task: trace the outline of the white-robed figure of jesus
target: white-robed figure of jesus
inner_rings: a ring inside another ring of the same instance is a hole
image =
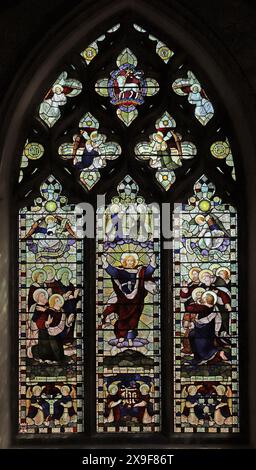
[[[138,333],[137,328],[144,306],[144,300],[148,292],[156,293],[157,289],[155,282],[152,276],[156,267],[155,254],[151,255],[147,266],[138,266],[138,255],[135,253],[124,253],[121,257],[121,267],[112,266],[108,261],[106,255],[102,255],[102,264],[107,273],[111,276],[114,293],[110,297],[107,305],[103,313],[103,327],[108,323],[106,318],[113,314],[117,314],[117,319],[114,325],[114,330],[116,339],[111,342],[118,347],[124,347],[141,346],[147,343],[148,340],[136,339]]]

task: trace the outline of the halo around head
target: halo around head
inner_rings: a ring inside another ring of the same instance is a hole
[[[193,300],[196,301],[197,299],[198,294],[202,294],[201,295],[205,292],[205,289],[201,287],[198,287],[193,290],[191,295]]]
[[[37,269],[32,272],[32,278],[33,282],[37,282],[38,280],[38,276],[39,274],[43,274],[43,283],[46,279],[46,272],[42,269]]]
[[[150,389],[149,385],[145,384],[142,384],[140,387],[140,391],[142,395],[147,395],[149,393]]]
[[[118,391],[118,386],[115,384],[110,384],[108,388],[108,390],[111,396],[112,395],[116,395]]]
[[[52,89],[54,93],[59,92],[57,91],[63,92],[63,87],[59,84],[55,84],[52,88]]]
[[[61,388],[61,393],[64,395],[69,395],[70,393],[70,387],[67,385],[63,385]]]
[[[50,272],[52,273],[52,277],[54,277],[56,272],[54,267],[51,265],[46,265],[42,268],[46,273],[46,275],[49,271]]]
[[[132,257],[133,257],[137,266],[139,259],[139,258],[137,254],[135,253],[123,253],[121,256],[121,263],[123,263],[127,258]]]
[[[221,384],[216,387],[217,394],[222,396],[223,395],[224,395],[226,390],[224,385],[221,385]]]
[[[194,395],[197,393],[197,387],[194,385],[190,385],[188,388],[188,394],[193,396]]]
[[[33,298],[36,303],[38,303],[38,299],[40,294],[43,293],[46,297],[48,300],[48,294],[46,290],[41,288],[37,289],[36,289],[33,294]]]
[[[219,268],[221,266],[217,263],[215,263],[213,264],[208,268],[214,273],[212,274],[216,274],[216,272]]]
[[[201,270],[201,272],[199,274],[199,278],[200,282],[203,282],[203,279],[205,274],[209,274],[212,278],[214,275],[212,271],[208,269],[203,269],[205,270]]]
[[[202,296],[202,300],[204,301],[205,300],[207,295],[209,295],[213,296],[214,300],[214,304],[213,304],[214,306],[217,302],[217,294],[215,292],[211,291],[205,291]]]
[[[57,275],[56,276],[58,280],[61,280],[62,276],[65,272],[68,272],[69,274],[69,280],[71,280],[72,276],[72,271],[67,267],[63,267],[61,268],[57,271]]]
[[[61,308],[64,304],[64,300],[63,296],[62,296],[59,294],[53,294],[49,299],[49,304],[50,308],[54,308],[55,303],[56,299],[59,299],[61,302]]]
[[[193,275],[192,277],[194,271],[195,271],[199,274],[201,270],[200,268],[196,267],[192,267],[189,271],[189,277],[192,281],[193,277]]]
[[[52,215],[47,215],[45,218],[46,225],[47,224],[53,222],[57,221],[56,220],[56,218]]]
[[[33,395],[38,396],[40,395],[41,391],[41,387],[39,385],[35,385],[32,389],[32,391]]]
[[[219,267],[217,271],[216,272],[216,276],[219,276],[219,274],[222,270],[223,271],[227,273],[229,278],[230,278],[231,274],[230,269],[226,267]]]
[[[204,224],[205,222],[205,218],[202,214],[198,214],[195,218],[195,222],[199,225]]]

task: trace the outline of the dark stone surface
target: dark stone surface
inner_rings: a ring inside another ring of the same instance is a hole
[[[51,30],[55,27],[56,23],[62,20],[65,16],[84,4],[89,4],[93,2],[86,0],[43,0],[15,0],[0,4],[0,29],[1,33],[0,50],[1,61],[0,66],[0,91],[1,95],[5,93],[10,83],[25,59],[43,38],[52,38],[53,34]],[[163,3],[174,9],[181,6],[197,18],[201,25],[201,29],[212,34],[222,42],[224,48],[235,58],[251,88],[252,93],[256,93],[256,75],[255,71],[256,65],[256,30],[255,26],[256,20],[256,2],[247,0],[218,0],[214,1],[196,0],[182,0],[178,1],[172,0],[167,0]],[[162,1],[156,1],[160,9]],[[151,0],[147,3],[157,4]]]

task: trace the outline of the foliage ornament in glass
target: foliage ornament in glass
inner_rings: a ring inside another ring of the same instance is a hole
[[[155,95],[159,90],[159,84],[154,78],[144,78],[144,72],[140,69],[137,68],[137,59],[130,49],[126,47],[118,57],[116,63],[118,68],[110,73],[110,78],[102,78],[96,82],[95,89],[98,94],[104,97],[109,97],[111,104],[117,107],[117,116],[128,127],[138,115],[137,107],[143,104],[145,97]]]
[[[79,129],[80,133],[73,136],[73,143],[64,143],[59,147],[58,152],[62,159],[67,160],[72,160],[73,165],[80,171],[80,182],[89,190],[100,180],[100,173],[99,169],[105,167],[107,163],[107,160],[115,160],[121,153],[121,148],[119,144],[115,142],[106,142],[107,137],[99,132],[99,122],[92,114],[88,112],[81,119],[79,123]]]
[[[39,110],[39,115],[42,120],[46,123],[48,127],[53,127],[56,122],[60,119],[61,115],[60,107],[66,105],[67,101],[67,97],[74,97],[80,94],[82,90],[82,86],[81,82],[75,79],[71,78],[67,78],[67,72],[63,71],[48,91],[43,101],[40,105]]]
[[[214,109],[212,104],[208,98],[205,91],[202,87],[200,83],[192,72],[188,70],[187,74],[187,78],[179,78],[174,81],[172,85],[173,90],[177,95],[184,96],[188,96],[188,102],[196,107],[194,113],[196,118],[201,124],[205,126],[210,120],[214,114]]]
[[[181,166],[182,166],[183,160],[191,159],[196,155],[197,151],[196,147],[193,143],[186,141],[182,142],[182,136],[172,129],[176,127],[176,123],[173,117],[166,111],[155,123],[156,132],[149,136],[149,142],[141,142],[136,145],[135,150],[136,157],[141,160],[149,160],[150,167],[157,169],[156,174],[156,179],[167,192],[176,180],[175,170]]]

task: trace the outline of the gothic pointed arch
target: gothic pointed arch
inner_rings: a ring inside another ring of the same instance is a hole
[[[19,251],[15,251],[19,274],[14,283],[13,308],[20,320],[12,328],[18,343],[19,356],[14,384],[19,384],[15,429],[24,436],[31,434],[54,439],[65,434],[90,437],[95,431],[105,437],[110,433],[142,434],[142,442],[166,435],[172,440],[179,434],[231,436],[240,432],[238,254],[237,212],[241,224],[244,216],[241,192],[243,173],[240,152],[244,139],[231,115],[236,105],[234,96],[223,99],[229,85],[220,66],[207,50],[202,51],[195,33],[193,51],[179,12],[174,20],[142,2],[131,7],[123,0],[110,11],[107,4],[99,14],[92,6],[55,32],[59,40],[46,57],[40,53],[32,67],[36,72],[24,90],[18,89],[17,116],[12,118],[3,145],[3,160],[8,182],[15,190],[12,199],[17,207],[15,228],[19,217]],[[96,218],[96,239],[77,235],[84,215],[77,208],[83,202],[91,204]],[[98,194],[105,194],[106,206],[98,208]],[[4,157],[5,152],[16,158],[15,164]],[[153,204],[160,206],[154,213]],[[166,228],[165,217],[171,222]]]

